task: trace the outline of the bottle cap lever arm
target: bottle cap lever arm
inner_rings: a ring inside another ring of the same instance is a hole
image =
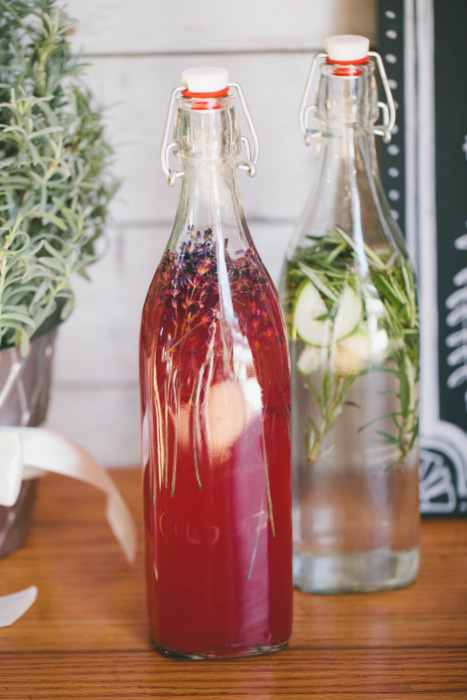
[[[238,168],[241,169],[246,170],[249,177],[254,177],[256,170],[256,166],[259,155],[259,143],[256,130],[251,116],[242,90],[238,83],[229,82],[227,86],[234,88],[236,91],[245,115],[246,120],[250,131],[253,143],[253,154],[251,154],[251,148],[247,137],[241,135],[241,141],[245,148],[246,160],[238,162]]]
[[[174,109],[176,98],[186,90],[186,87],[182,86],[174,89],[171,94],[161,147],[161,165],[169,186],[174,186],[177,179],[183,176],[183,171],[177,170],[172,170],[170,166],[170,155],[172,151],[176,155],[179,144],[175,141],[169,141],[173,120]],[[259,155],[259,143],[256,130],[247,105],[242,89],[238,83],[229,82],[227,86],[236,90],[241,105],[244,112],[248,127],[250,131],[253,145],[252,151],[248,137],[241,135],[241,142],[244,148],[246,158],[238,163],[238,168],[247,171],[248,176],[253,177],[256,171],[256,165]]]
[[[319,129],[314,129],[309,126],[309,118],[316,110],[316,104],[308,104],[309,97],[319,62],[327,57],[327,53],[319,53],[314,56],[308,75],[300,107],[299,117],[300,121],[300,127],[305,140],[306,146],[310,145],[312,139],[319,137],[321,133]]]
[[[172,126],[174,107],[176,98],[186,88],[182,87],[177,87],[172,91],[169,103],[168,111],[164,130],[160,154],[162,169],[166,177],[169,186],[174,186],[176,179],[183,176],[183,172],[178,170],[172,170],[170,167],[170,153],[172,152],[177,153],[178,143],[172,140],[169,144],[169,137]]]
[[[309,99],[319,62],[328,58],[328,53],[318,53],[313,59],[307,79],[300,107],[299,117],[300,121],[300,127],[304,137],[306,146],[310,145],[312,139],[318,138],[321,134],[320,128],[312,128],[310,125],[310,117],[315,113],[317,108],[315,103],[309,103]],[[373,128],[375,134],[381,135],[386,143],[391,140],[391,132],[395,124],[395,106],[385,69],[381,57],[377,52],[369,51],[368,56],[374,58],[378,69],[383,87],[385,92],[386,102],[378,101],[378,106],[382,113],[382,124],[376,124]]]
[[[386,96],[386,103],[378,100],[378,107],[382,110],[383,123],[375,125],[373,129],[375,134],[381,135],[385,143],[388,143],[391,139],[391,133],[395,123],[396,114],[395,105],[387,76],[381,56],[377,52],[369,51],[368,55],[375,59],[377,68],[379,72],[381,80]]]

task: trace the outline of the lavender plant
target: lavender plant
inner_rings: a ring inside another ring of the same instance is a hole
[[[68,38],[73,24],[55,0],[0,0],[0,288],[0,347],[16,345],[25,353],[32,335],[55,313],[63,320],[73,308],[72,276],[76,273],[86,277],[86,269],[97,257],[96,243],[102,236],[110,199],[118,187],[109,170],[112,151],[105,137],[101,111],[94,106],[91,93],[79,80],[83,67],[72,53]]]

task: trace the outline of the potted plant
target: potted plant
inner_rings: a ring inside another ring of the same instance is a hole
[[[80,79],[83,66],[72,53],[68,37],[74,26],[56,0],[0,0],[0,378],[0,425],[38,425],[44,420],[48,402],[54,339],[57,327],[73,309],[72,278],[76,273],[86,277],[86,268],[97,259],[97,242],[102,238],[110,200],[118,185],[109,170],[112,151],[105,137],[101,111],[94,106],[92,96]],[[17,502],[12,508],[0,507],[0,557],[19,545],[26,532],[34,495],[35,481],[25,481]]]

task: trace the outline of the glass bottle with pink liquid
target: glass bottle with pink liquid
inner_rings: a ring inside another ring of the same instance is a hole
[[[173,91],[162,149],[162,165],[170,185],[181,179],[179,203],[168,245],[150,286],[143,310],[140,347],[140,363],[147,588],[150,630],[153,646],[162,653],[193,659],[238,657],[278,650],[287,644],[291,631],[292,604],[290,434],[289,421],[289,367],[285,329],[277,294],[252,242],[237,189],[236,174],[238,167],[253,175],[258,152],[256,135],[239,85],[228,83],[227,70],[210,68],[188,70],[182,75],[184,86]],[[252,135],[253,149],[239,130],[234,106],[239,99]],[[178,171],[173,171],[168,163],[172,154],[178,157]],[[176,112],[172,143],[169,138],[174,107]]]

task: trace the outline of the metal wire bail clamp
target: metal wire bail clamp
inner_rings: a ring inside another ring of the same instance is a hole
[[[172,170],[170,166],[170,153],[177,154],[179,145],[177,141],[169,141],[172,126],[175,100],[186,88],[181,86],[174,89],[171,94],[163,136],[160,155],[162,169],[166,177],[168,183],[171,187],[175,185],[176,180],[184,175],[183,171],[177,170]],[[241,135],[240,139],[245,152],[245,159],[240,161],[237,165],[238,168],[246,171],[249,177],[253,177],[256,172],[256,165],[259,155],[259,143],[256,130],[245,99],[242,89],[238,83],[228,82],[227,87],[235,89],[243,109],[248,126],[251,134],[253,145],[253,155],[249,139],[245,136]]]
[[[386,102],[378,101],[378,107],[382,114],[382,123],[374,125],[373,132],[377,135],[381,135],[386,144],[391,140],[391,132],[395,124],[396,111],[395,106],[384,65],[380,55],[376,52],[369,50],[368,55],[375,59],[376,64],[385,93],[386,98]],[[321,133],[320,129],[310,127],[310,117],[316,113],[317,108],[316,104],[308,104],[309,97],[318,65],[319,61],[327,58],[327,53],[318,53],[313,59],[307,79],[299,113],[300,127],[305,140],[306,146],[310,145],[312,139],[320,138]]]
[[[327,53],[319,53],[314,56],[307,78],[299,112],[300,127],[305,140],[306,147],[310,145],[312,139],[318,138],[321,134],[320,130],[309,127],[309,119],[317,110],[316,104],[310,105],[308,104],[308,100],[315,74],[317,70],[319,61],[327,57]]]
[[[174,89],[171,94],[165,126],[163,136],[160,155],[162,168],[170,187],[174,186],[176,179],[183,176],[183,171],[173,170],[170,167],[170,152],[177,153],[179,144],[175,141],[169,142],[169,137],[172,126],[174,107],[175,101],[177,97],[185,88],[181,86]]]
[[[396,113],[394,101],[382,59],[379,53],[370,50],[367,54],[375,59],[377,68],[379,71],[381,81],[385,92],[387,103],[380,101],[377,103],[382,113],[382,117],[383,123],[375,125],[373,128],[373,132],[377,135],[381,135],[385,144],[391,141],[392,136],[391,132],[395,125]]]
[[[254,177],[256,173],[256,166],[259,155],[259,143],[257,133],[242,90],[239,83],[229,82],[228,87],[236,90],[250,131],[253,143],[253,155],[251,155],[251,148],[250,143],[247,137],[242,135],[240,138],[245,150],[246,159],[238,163],[237,167],[242,170],[246,171],[249,177]]]

